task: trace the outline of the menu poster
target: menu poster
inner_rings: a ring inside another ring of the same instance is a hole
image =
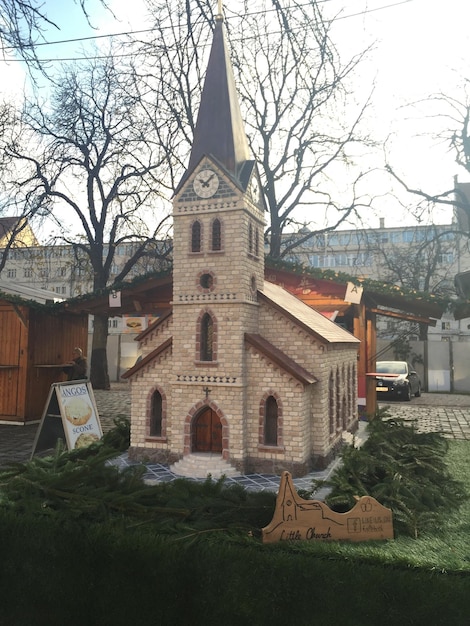
[[[31,455],[55,447],[58,439],[64,437],[69,450],[85,447],[101,439],[103,434],[91,384],[87,381],[72,381],[61,383],[54,383],[51,388],[44,412],[38,430]]]

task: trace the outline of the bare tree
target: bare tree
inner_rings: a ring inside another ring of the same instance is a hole
[[[2,220],[0,227],[0,273],[4,268],[11,250],[15,248],[31,246],[38,243],[30,225],[33,220],[40,224],[45,214],[45,207],[37,202],[37,198],[32,194],[30,189],[25,189],[17,185],[16,174],[6,146],[21,146],[22,138],[21,124],[14,106],[11,102],[5,101],[0,104],[0,216]]]
[[[44,32],[46,28],[55,27],[60,32],[60,26],[48,18],[46,3],[42,0],[0,0],[0,45],[4,54],[8,53],[18,55],[26,62],[30,70],[39,70],[44,74],[46,70],[45,64],[37,57],[37,45],[44,41]],[[87,6],[90,0],[73,0],[74,3],[80,6],[85,16],[89,20]],[[99,0],[103,6],[107,7],[106,0]]]
[[[281,0],[240,1],[226,8],[226,21],[239,93],[252,151],[260,163],[265,196],[270,214],[270,222],[267,232],[271,257],[281,257],[308,238],[318,233],[318,227],[310,229],[304,238],[293,238],[285,245],[285,233],[288,228],[298,230],[311,222],[329,222],[320,232],[334,229],[344,220],[353,215],[360,204],[354,193],[354,181],[351,181],[351,200],[345,205],[326,191],[329,171],[339,162],[350,163],[352,158],[348,147],[364,139],[359,136],[359,126],[368,100],[353,111],[346,84],[366,52],[343,64],[331,40],[331,23],[323,18],[321,3],[316,0],[305,2],[285,2]],[[146,0],[154,21],[155,40],[143,47],[148,61],[151,54],[154,65],[152,75],[163,79],[153,85],[163,99],[165,112],[179,142],[172,156],[184,167],[192,139],[204,71],[210,44],[210,28],[213,23],[214,0],[201,0],[191,3],[181,0],[170,5],[160,0]]]
[[[16,182],[18,188],[27,190],[40,206],[46,206],[59,225],[65,229],[58,241],[72,245],[78,257],[87,259],[93,275],[93,288],[95,292],[121,283],[138,261],[148,254],[156,254],[156,239],[165,237],[169,215],[157,210],[162,208],[159,201],[160,177],[165,178],[166,154],[153,139],[155,116],[143,111],[132,71],[123,72],[111,56],[65,70],[56,84],[50,104],[31,101],[26,103],[22,121],[30,139],[27,151],[14,143],[8,146],[8,154],[17,164],[20,175]],[[95,316],[91,362],[91,380],[95,388],[109,388],[106,349],[108,330],[108,316]],[[117,247],[124,243],[132,244],[133,253],[114,278],[110,280]],[[163,260],[169,251],[168,247],[160,252]]]
[[[454,153],[458,171],[468,177],[470,173],[470,80],[464,80],[460,97],[454,97],[447,94],[438,94],[431,97],[426,101],[433,103],[436,112],[432,116],[433,120],[440,119],[443,130],[433,137],[441,144],[447,145],[450,151]],[[436,205],[444,205],[456,210],[458,219],[450,230],[459,235],[470,237],[470,199],[463,186],[458,184],[458,174],[454,179],[454,186],[434,194],[413,185],[405,176],[398,173],[395,165],[387,163],[385,168],[403,188],[409,193],[420,199],[420,203],[414,212],[417,217],[421,219],[423,201],[427,206],[430,214]]]
[[[450,237],[445,227],[431,225],[426,230],[416,229],[416,238],[405,245],[372,245],[371,250],[378,262],[380,279],[409,289],[444,297],[455,295],[455,291],[453,287],[453,276],[448,272],[453,260],[458,253],[455,237]],[[422,341],[427,338],[428,325],[419,323],[419,337]],[[402,323],[402,327],[407,325]]]

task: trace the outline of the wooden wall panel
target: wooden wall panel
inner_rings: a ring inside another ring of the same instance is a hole
[[[60,365],[71,359],[73,348],[77,346],[82,347],[86,356],[88,321],[87,315],[78,315],[62,312],[52,315],[49,310],[23,305],[19,306],[4,300],[0,302],[0,421],[24,423],[40,419],[52,383],[64,380],[65,376]],[[40,365],[53,366],[57,367],[37,367]]]
[[[12,421],[21,420],[24,412],[24,397],[26,381],[26,352],[28,332],[28,310],[21,307],[14,307],[9,304],[1,303],[0,309],[0,420]]]

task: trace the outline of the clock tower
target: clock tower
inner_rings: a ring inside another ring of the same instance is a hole
[[[225,35],[223,18],[219,7],[188,167],[176,189],[173,204],[173,308],[137,337],[143,357],[124,375],[132,382],[132,414],[130,459],[150,459],[168,464],[176,476],[219,476],[237,472],[278,473],[287,470],[296,475],[304,475],[313,463],[324,466],[340,443],[342,431],[357,422],[356,391],[357,339],[280,287],[264,279],[264,203],[257,166],[250,153],[239,106]]]
[[[174,361],[173,410],[183,417],[188,411],[188,399],[194,398],[193,413],[210,411],[210,416],[203,416],[201,425],[196,414],[187,419],[183,453],[211,451],[233,461],[244,458],[244,416],[246,411],[245,332],[258,333],[258,309],[257,292],[264,282],[264,203],[259,191],[259,175],[255,162],[251,159],[236,92],[234,79],[226,42],[222,14],[217,17],[188,169],[176,190],[173,206],[174,237],[173,290],[173,357]]]

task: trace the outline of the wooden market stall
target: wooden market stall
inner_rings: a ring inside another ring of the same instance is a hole
[[[63,364],[71,359],[73,347],[80,346],[86,351],[88,327],[88,316],[67,311],[61,302],[54,302],[52,293],[2,282],[0,286],[0,422],[5,423],[22,425],[40,420],[52,382],[64,381]]]

